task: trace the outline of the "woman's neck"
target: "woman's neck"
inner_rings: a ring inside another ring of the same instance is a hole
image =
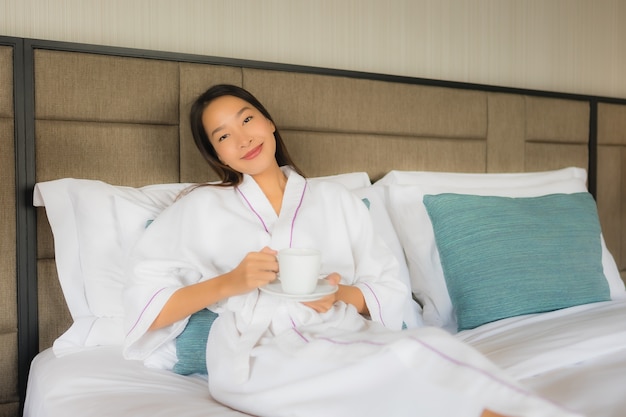
[[[280,168],[276,165],[276,169],[269,170],[261,174],[253,176],[253,178],[264,194],[269,201],[277,215],[280,214],[280,211],[287,181],[287,178]]]

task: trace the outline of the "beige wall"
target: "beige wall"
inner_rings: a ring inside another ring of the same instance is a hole
[[[429,78],[626,98],[626,0],[255,0],[0,0],[0,35],[56,40],[208,55]]]

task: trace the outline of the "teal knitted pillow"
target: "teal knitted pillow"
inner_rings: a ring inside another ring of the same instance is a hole
[[[185,375],[196,373],[207,374],[206,363],[206,346],[209,333],[211,327],[218,314],[208,309],[203,309],[191,316],[184,330],[176,339],[176,348],[177,362],[174,366],[173,371],[178,374]]]
[[[610,299],[609,287],[603,272],[600,228],[595,201],[589,193],[558,194],[529,198],[515,198],[452,194],[426,195],[423,200],[431,220],[447,287],[457,318],[459,330],[469,329],[497,320],[518,315],[543,312]]]

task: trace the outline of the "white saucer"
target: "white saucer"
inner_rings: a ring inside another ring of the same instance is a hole
[[[269,294],[298,301],[313,301],[334,293],[338,290],[338,285],[331,285],[325,281],[320,280],[320,282],[312,294],[293,294],[285,293],[282,288],[282,285],[279,281],[270,283],[262,287],[259,287],[260,290]]]

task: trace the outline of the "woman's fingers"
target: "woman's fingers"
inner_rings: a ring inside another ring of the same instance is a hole
[[[275,280],[278,270],[278,263],[275,254],[277,252],[266,247],[259,252],[252,252],[247,254],[238,267],[241,277],[249,289],[257,288]]]

